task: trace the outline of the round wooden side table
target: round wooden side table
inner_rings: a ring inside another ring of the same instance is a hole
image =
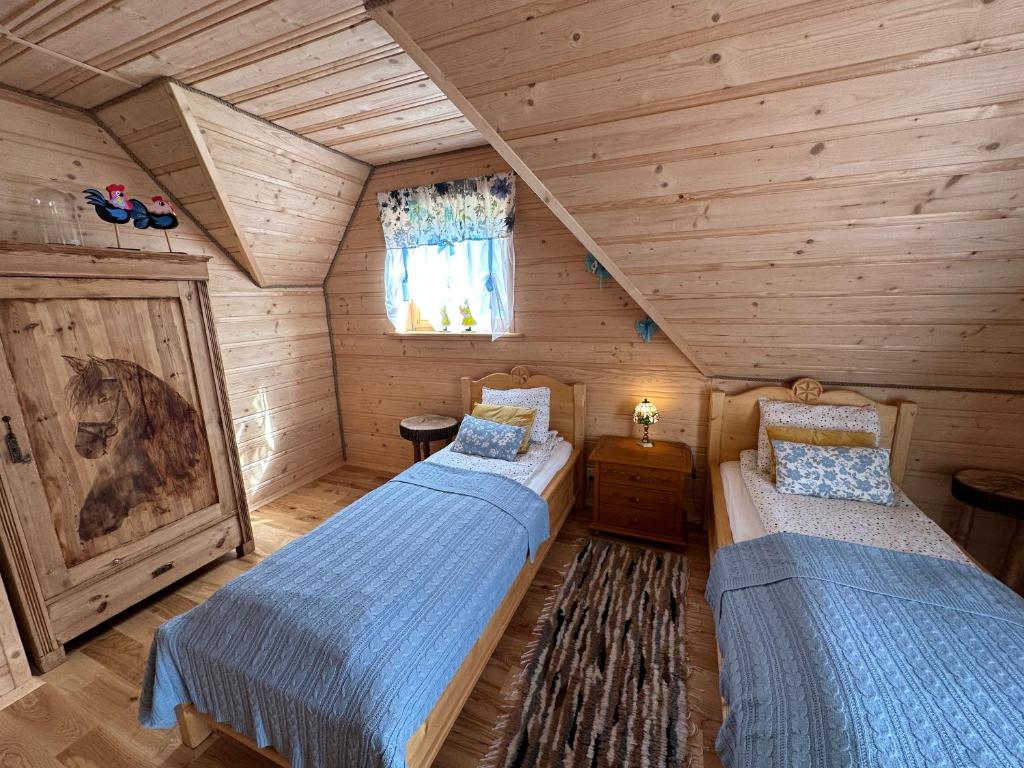
[[[961,519],[955,539],[965,546],[973,524],[975,508],[1015,519],[1015,527],[1002,569],[1002,581],[1018,592],[1024,592],[1024,526],[1020,525],[1024,517],[1024,475],[992,470],[966,469],[954,473],[951,490],[953,496],[967,507]]]
[[[412,442],[413,447],[414,463],[431,455],[430,442],[444,440],[448,445],[458,432],[458,421],[452,417],[432,414],[404,418],[400,423],[400,433],[403,438]]]

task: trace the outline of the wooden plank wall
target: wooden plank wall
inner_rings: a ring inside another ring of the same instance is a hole
[[[261,504],[341,464],[341,447],[324,298],[320,287],[261,290],[185,215],[178,229],[168,232],[173,250],[212,255],[210,287],[247,493],[251,505]],[[40,240],[27,202],[34,189],[51,188],[71,196],[77,205],[87,246],[114,246],[113,226],[100,221],[82,202],[81,190],[90,185],[101,189],[111,182],[125,183],[129,194],[145,200],[161,191],[146,172],[127,156],[108,133],[87,115],[0,89],[0,222],[0,239],[35,243]],[[119,231],[124,247],[166,250],[163,233],[121,227]]]
[[[41,242],[40,222],[30,205],[30,197],[38,190],[54,191],[66,197],[77,208],[85,245],[115,246],[113,226],[100,220],[84,201],[82,190],[90,186],[102,191],[108,183],[125,183],[128,195],[145,200],[160,191],[148,176],[117,146],[113,138],[84,113],[52,104],[0,88],[0,159],[0,239],[25,242]],[[180,227],[169,232],[174,249],[197,254],[213,255],[219,250],[190,220],[182,219]],[[156,250],[167,250],[162,232],[122,226],[118,231],[123,247]]]
[[[96,116],[139,160],[164,188],[169,190],[188,212],[227,253],[252,276],[257,266],[240,228],[231,215],[232,209],[227,198],[214,184],[216,169],[207,167],[201,154],[201,146],[184,126],[183,112],[169,84],[160,83],[133,93],[124,99],[97,110]]]
[[[767,0],[681,3],[674,0],[599,0],[538,3],[533,0],[395,0],[371,12],[491,140],[504,143],[509,161],[529,169],[612,264],[622,270],[644,304],[713,376],[786,377],[796,370],[825,379],[866,383],[1024,390],[1024,218],[1020,195],[1024,178],[1024,4],[1016,0]]]
[[[337,250],[338,244],[369,174],[370,166],[243,114],[212,98],[173,86],[186,101],[197,123],[223,185],[234,216],[269,285],[322,285]]]
[[[398,435],[398,422],[406,416],[427,412],[461,415],[459,376],[479,376],[521,364],[569,382],[584,382],[588,385],[587,432],[590,445],[602,434],[632,434],[632,406],[647,395],[659,406],[663,420],[651,430],[656,439],[682,440],[695,445],[703,445],[707,382],[660,332],[646,345],[636,335],[633,324],[646,315],[613,280],[602,286],[584,267],[585,250],[523,182],[517,182],[515,328],[524,337],[497,341],[453,338],[408,339],[384,335],[392,329],[384,312],[383,288],[384,240],[376,209],[376,192],[509,169],[489,146],[375,168],[327,284],[348,459],[352,464],[397,471],[411,464],[411,446]]]
[[[189,90],[164,80],[98,110],[98,117],[136,154],[256,281],[263,286],[321,285],[369,171],[369,166],[242,113],[210,97]]]
[[[251,505],[262,504],[316,478],[342,464],[340,432],[324,294],[320,287],[272,289],[259,289],[232,263],[223,257],[211,266],[211,296],[223,358],[243,475]]]
[[[588,384],[587,449],[602,434],[631,434],[631,406],[646,395],[656,402],[664,420],[653,428],[654,438],[682,440],[696,446],[701,473],[698,498],[702,499],[708,391],[713,387],[735,392],[764,382],[703,378],[660,332],[650,346],[638,342],[632,323],[644,314],[612,280],[601,288],[583,266],[584,249],[524,184],[517,183],[519,202],[515,233],[516,262],[516,329],[524,334],[523,339],[492,342],[463,339],[407,339],[384,336],[390,327],[383,309],[383,239],[375,207],[376,192],[508,169],[489,147],[382,167],[374,171],[327,285],[349,462],[396,472],[411,464],[411,446],[397,435],[401,417],[426,412],[461,414],[457,377],[479,375],[521,363],[564,379]],[[920,506],[949,530],[955,525],[959,509],[948,493],[951,472],[966,465],[1015,470],[1024,465],[1024,395],[869,387],[855,387],[879,400],[915,400],[920,406],[905,489]],[[971,541],[971,551],[990,567],[997,568],[1007,540],[1005,520],[981,514]]]

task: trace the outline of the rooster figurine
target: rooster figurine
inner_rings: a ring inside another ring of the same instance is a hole
[[[150,216],[144,204],[136,199],[130,199],[126,197],[124,184],[111,184],[106,187],[107,193],[106,198],[99,190],[91,188],[84,190],[87,202],[94,206],[97,214],[102,220],[116,225],[132,221],[135,227],[141,229],[148,228]]]
[[[155,229],[164,230],[175,229],[178,225],[178,220],[170,204],[161,196],[158,195],[152,197],[152,203],[149,209],[149,225]]]

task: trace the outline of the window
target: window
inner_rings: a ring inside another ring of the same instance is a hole
[[[410,333],[422,332],[483,333],[495,339],[511,331],[514,289],[514,257],[512,235],[515,211],[514,173],[504,173],[378,193],[378,204],[387,247],[385,270],[385,302],[388,316],[396,331]]]

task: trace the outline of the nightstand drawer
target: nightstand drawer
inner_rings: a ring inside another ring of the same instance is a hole
[[[633,506],[656,510],[673,510],[678,508],[679,496],[675,491],[665,491],[629,486],[618,485],[602,482],[599,488],[600,503],[621,506]]]
[[[679,482],[680,473],[670,470],[659,469],[608,463],[600,463],[600,479],[601,483],[609,483],[646,488],[667,489],[677,489]]]
[[[596,522],[615,527],[646,533],[659,534],[671,536],[676,534],[679,515],[678,511],[674,509],[647,509],[635,507],[618,506],[602,502],[600,509],[596,517]]]

